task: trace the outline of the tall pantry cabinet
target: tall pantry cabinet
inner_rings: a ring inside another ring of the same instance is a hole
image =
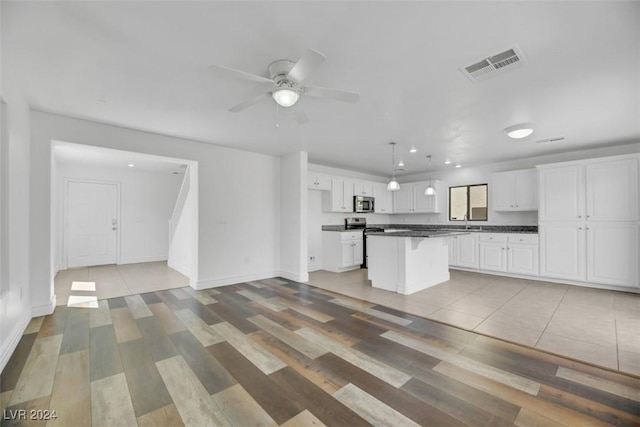
[[[583,282],[593,286],[602,285],[628,288],[640,290],[638,269],[640,220],[639,171],[640,155],[618,156],[537,166],[539,173],[539,224],[540,246],[540,276]]]

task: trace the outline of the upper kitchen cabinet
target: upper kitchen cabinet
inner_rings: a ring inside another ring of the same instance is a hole
[[[308,188],[318,190],[331,190],[331,177],[323,174],[310,171],[308,173]]]
[[[329,192],[323,194],[323,211],[328,212],[353,212],[354,181],[352,180],[340,178],[331,178],[331,188]]]
[[[492,210],[497,211],[534,211],[538,210],[538,175],[535,169],[519,170],[492,174],[492,189],[491,194],[492,206]]]
[[[394,213],[439,213],[439,197],[442,193],[441,182],[436,180],[430,181],[400,184],[400,190],[393,193],[393,205]],[[428,187],[430,183],[436,189],[436,195],[425,195],[425,191]]]
[[[638,156],[620,156],[612,158],[594,159],[564,164],[539,165],[540,201],[540,221],[637,221],[639,217],[638,212]]]
[[[374,183],[370,181],[361,181],[357,180],[359,181],[354,181],[354,195],[358,196],[362,196],[373,197],[373,189]]]
[[[373,189],[374,205],[375,213],[389,214],[393,212],[393,192],[386,189],[387,184],[383,183],[373,183]]]

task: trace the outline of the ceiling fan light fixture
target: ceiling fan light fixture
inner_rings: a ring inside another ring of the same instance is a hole
[[[533,126],[529,123],[522,123],[524,124],[519,124],[507,127],[503,130],[508,136],[515,139],[519,139],[524,138],[530,135],[533,131]]]
[[[272,97],[276,103],[280,106],[285,107],[290,107],[296,104],[299,99],[299,94],[296,90],[289,88],[279,88],[272,93]]]

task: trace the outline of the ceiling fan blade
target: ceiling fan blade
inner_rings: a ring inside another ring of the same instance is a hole
[[[328,98],[350,103],[357,103],[360,97],[359,94],[334,89],[319,87],[304,87],[303,92],[307,95],[314,97],[323,98]]]
[[[267,84],[273,84],[272,80],[261,76],[249,73],[231,68],[223,66],[217,65],[213,65],[209,67],[210,71],[221,76],[226,77],[236,78]]]
[[[321,53],[312,49],[308,49],[292,68],[287,75],[287,77],[299,83],[303,81],[308,75],[312,71],[323,62],[325,61],[326,57]]]
[[[238,104],[234,106],[229,109],[230,112],[238,112],[243,110],[257,103],[263,99],[271,96],[270,93],[263,93],[251,99]]]
[[[306,113],[302,110],[298,108],[297,107],[294,111],[294,120],[299,124],[304,124],[309,122],[309,118]]]

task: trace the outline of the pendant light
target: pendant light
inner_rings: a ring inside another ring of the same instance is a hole
[[[429,184],[424,193],[426,197],[427,196],[434,196],[436,195],[436,191],[432,184],[431,177],[431,172],[429,172]],[[429,166],[429,169],[431,169],[431,159],[432,157],[433,156],[429,155],[425,157],[427,157]]]
[[[396,191],[400,190],[400,186],[398,182],[396,181],[395,176],[395,148],[396,142],[389,142],[392,147],[392,178],[390,182],[388,183],[387,188],[388,191]]]

